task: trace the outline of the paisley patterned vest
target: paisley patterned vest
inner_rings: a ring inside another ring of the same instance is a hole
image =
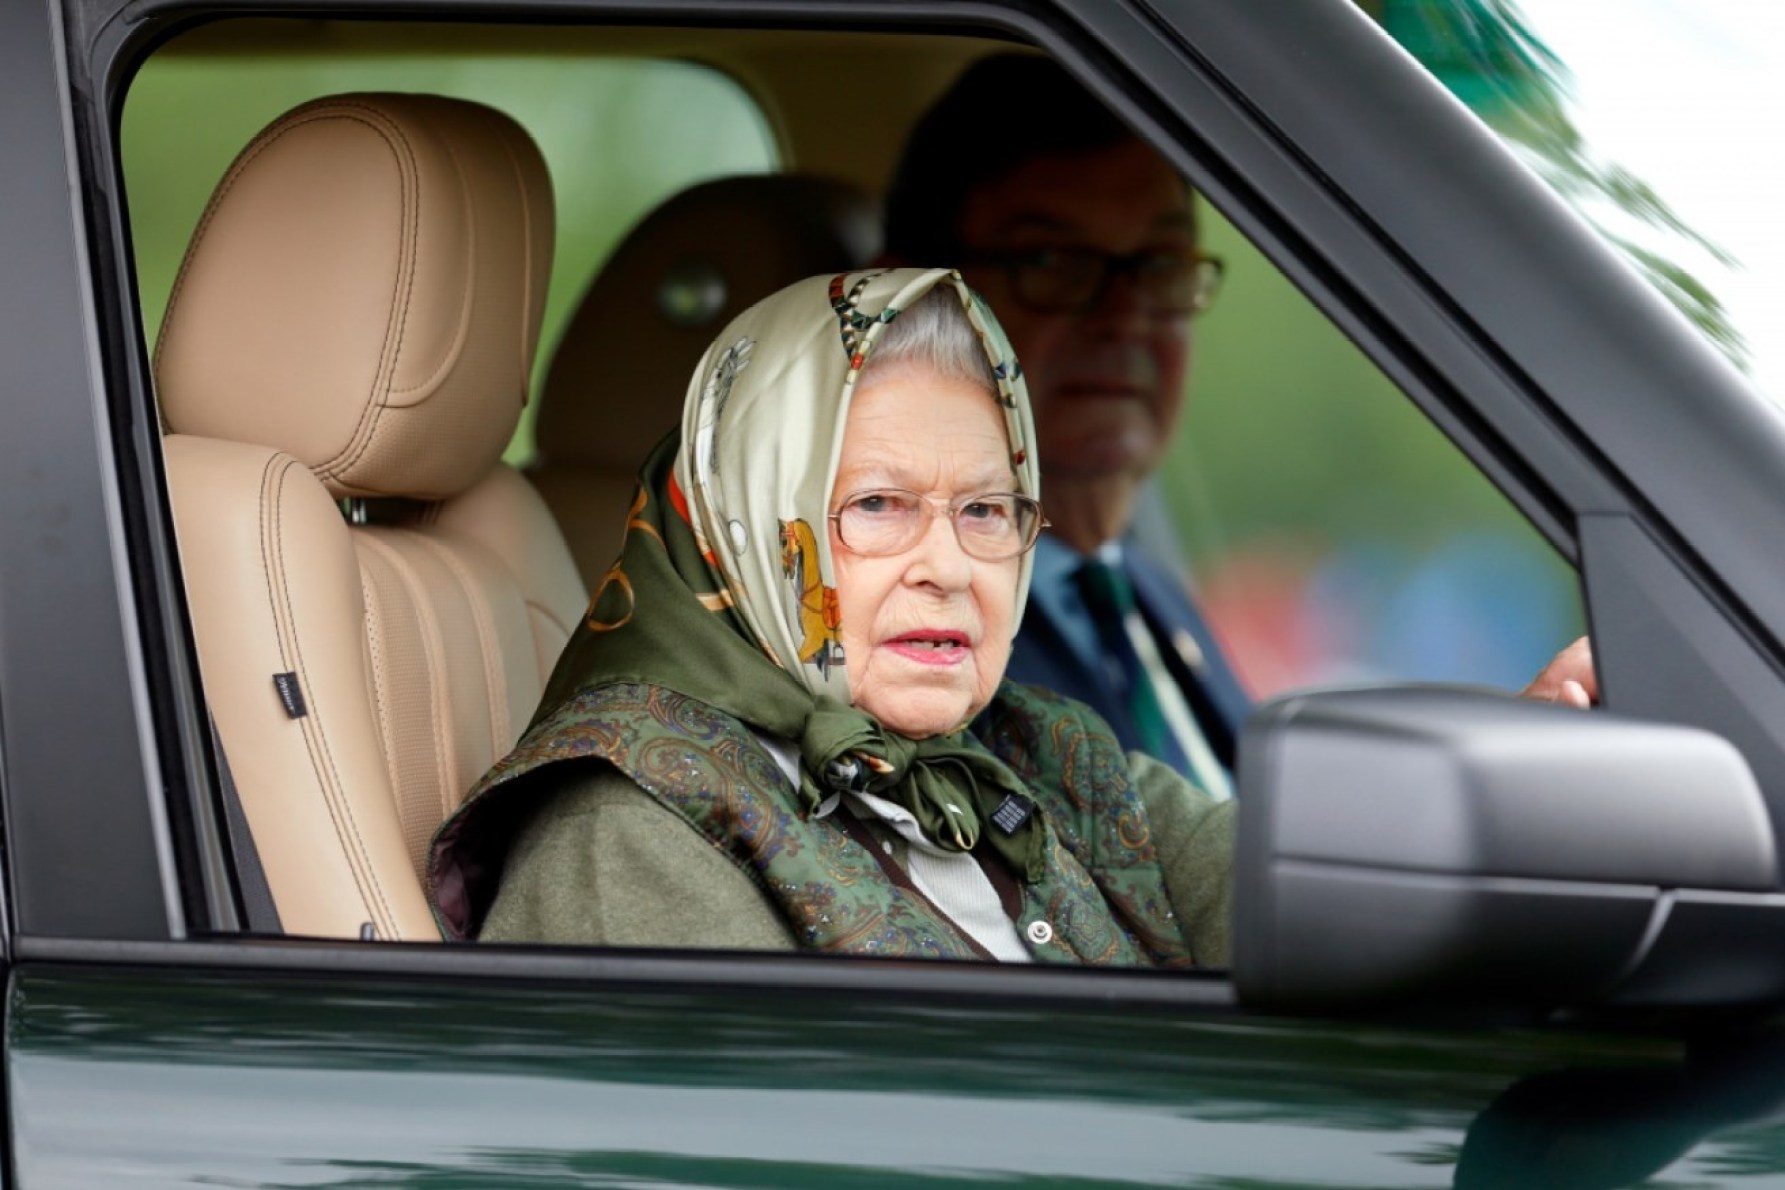
[[[666,808],[689,821],[764,889],[808,949],[895,957],[975,957],[973,943],[926,899],[889,875],[877,857],[835,821],[802,815],[797,794],[774,759],[745,724],[703,703],[657,686],[612,684],[585,691],[533,726],[435,836],[428,879],[438,918],[448,938],[469,938],[491,901],[510,839],[523,821],[533,783],[516,780],[545,765],[574,758],[599,758],[615,766]],[[1107,728],[1082,706],[1047,691],[1006,682],[975,726],[976,736],[1026,782],[1047,829],[1047,867],[1040,881],[1022,885],[1017,929],[1037,960],[1065,963],[1190,966],[1191,949],[1173,913],[1141,800],[1129,782],[1126,758]]]

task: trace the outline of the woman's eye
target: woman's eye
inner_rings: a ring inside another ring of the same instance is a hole
[[[961,508],[961,516],[970,520],[986,522],[996,522],[1009,519],[1010,511],[1005,502],[993,500],[972,501]]]
[[[852,510],[860,514],[872,516],[885,516],[896,515],[903,511],[902,503],[896,497],[885,494],[868,494],[856,498],[852,503]]]

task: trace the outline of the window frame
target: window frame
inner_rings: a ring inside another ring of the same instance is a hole
[[[147,761],[130,784],[118,781],[64,805],[7,809],[13,836],[20,955],[45,959],[531,980],[588,979],[661,985],[693,980],[933,994],[1154,1003],[1201,1010],[1232,1008],[1231,984],[1220,978],[957,967],[894,968],[872,961],[415,946],[317,941],[295,945],[240,938],[196,940],[203,926],[226,932],[242,920],[225,831],[220,829],[218,781],[179,576],[134,287],[115,140],[127,78],[156,44],[206,15],[344,14],[340,0],[257,1],[220,10],[185,0],[149,0],[113,21],[110,0],[69,0],[70,32],[57,104],[74,93],[93,97],[70,116],[72,180],[91,241],[77,256],[91,294],[83,310],[95,406],[106,413],[88,431],[99,446],[99,475],[119,490],[104,535],[118,573],[125,631],[96,672],[137,672],[128,703]],[[1637,503],[1531,377],[1368,215],[1259,103],[1264,97],[1291,106],[1299,97],[1245,90],[1214,66],[1208,51],[1219,48],[1223,67],[1269,71],[1276,55],[1244,39],[1267,19],[1200,5],[1194,46],[1157,24],[1164,5],[916,0],[763,0],[755,4],[686,0],[652,5],[585,0],[503,6],[391,0],[354,9],[353,17],[707,23],[983,34],[1028,40],[1059,60],[1134,124],[1376,363],[1568,560],[1580,560],[1575,521],[1585,511],[1628,513]],[[1309,25],[1356,42],[1344,52],[1369,58],[1367,17],[1331,6]],[[122,856],[135,878],[89,906],[91,864],[99,857]],[[42,790],[41,782],[8,783],[14,801]],[[1432,136],[1455,132],[1458,117],[1447,113]],[[1277,6],[1315,14],[1316,5],[1285,0]],[[162,918],[144,910],[152,886]]]

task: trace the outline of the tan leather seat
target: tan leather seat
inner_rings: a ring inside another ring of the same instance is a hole
[[[554,353],[540,399],[536,428],[537,462],[527,471],[561,525],[584,578],[593,587],[617,555],[638,468],[652,447],[677,424],[690,375],[713,336],[740,310],[792,282],[819,273],[861,267],[878,251],[879,206],[867,193],[837,180],[801,175],[735,176],[695,185],[661,204],[628,234],[589,287]]]
[[[428,96],[354,95],[308,103],[261,132],[221,181],[194,236],[166,315],[156,361],[169,484],[204,688],[284,929],[301,935],[356,936],[370,922],[380,939],[438,939],[418,875],[430,833],[523,728],[586,597],[560,534],[532,487],[498,461],[524,403],[552,256],[553,214],[549,178],[535,145],[513,120],[480,105]]]

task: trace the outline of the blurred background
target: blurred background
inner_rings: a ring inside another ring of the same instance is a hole
[[[1563,641],[1584,630],[1576,575],[1366,360],[1290,293],[1282,278],[1217,217],[1207,238],[1229,258],[1229,289],[1199,328],[1189,425],[1164,476],[1196,586],[1256,694],[1302,685],[1389,677],[1522,685]],[[1785,166],[1785,6],[1766,0],[1383,0],[1365,4],[1385,29],[1510,144],[1511,148],[1767,394],[1785,393],[1785,351],[1772,330],[1785,322],[1785,221],[1778,198]]]

